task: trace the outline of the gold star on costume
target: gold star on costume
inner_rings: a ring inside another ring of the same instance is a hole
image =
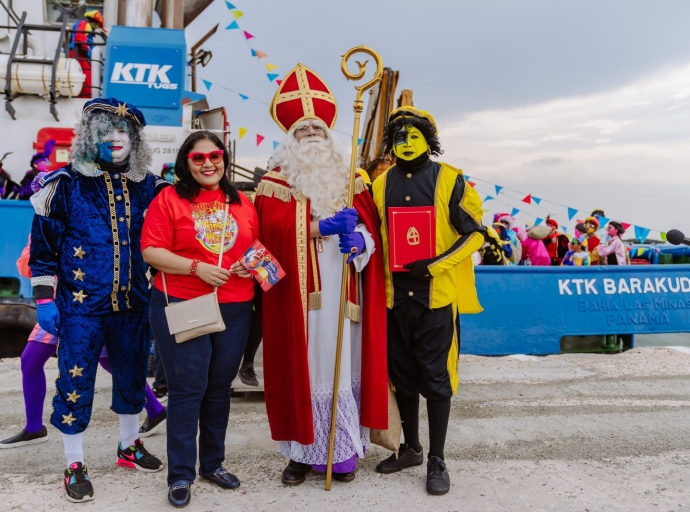
[[[63,419],[62,423],[64,424],[68,424],[71,428],[73,422],[76,421],[76,418],[72,416],[72,414],[70,411],[69,415],[62,415]]]
[[[79,367],[75,364],[73,369],[67,371],[71,374],[72,379],[78,376],[83,376],[82,371],[83,373],[84,368]]]
[[[84,298],[88,297],[88,295],[84,294],[83,290],[78,291],[80,292],[73,292],[71,293],[75,296],[74,297],[73,301],[79,301],[81,305],[83,302]]]
[[[74,273],[74,279],[77,280],[83,281],[83,278],[85,274],[86,273],[82,272],[80,268],[79,268],[76,270],[71,271]]]
[[[78,395],[76,391],[76,390],[71,393],[68,393],[67,396],[67,401],[72,401],[70,402],[76,403],[78,398],[82,395]]]
[[[81,246],[77,247],[79,248],[73,247],[74,253],[74,257],[78,257],[81,259],[83,259],[84,254],[85,256],[85,251],[83,251]]]
[[[129,112],[128,107],[124,104],[118,104],[118,106],[115,111],[115,113],[119,116],[125,116],[129,114]]]

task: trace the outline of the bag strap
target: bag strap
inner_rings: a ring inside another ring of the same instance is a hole
[[[221,239],[218,262],[217,266],[222,268],[222,259],[224,251],[224,244],[226,232],[229,213],[229,198],[230,197],[226,196],[226,201],[224,213],[224,221]],[[161,271],[161,275],[163,284],[164,292],[166,300],[166,304],[170,305],[168,297],[167,286],[165,276],[165,272]],[[217,293],[218,286],[214,286],[214,293]]]

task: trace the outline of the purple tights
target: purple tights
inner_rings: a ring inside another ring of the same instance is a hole
[[[46,381],[44,366],[48,359],[56,354],[56,346],[51,344],[29,341],[26,346],[21,356],[22,381],[26,416],[26,425],[25,430],[29,433],[38,432],[43,426],[43,408],[46,392]],[[156,398],[148,384],[146,384],[146,408],[147,416],[154,417],[165,409]],[[99,361],[101,365],[107,372],[112,373],[107,357],[101,357]]]

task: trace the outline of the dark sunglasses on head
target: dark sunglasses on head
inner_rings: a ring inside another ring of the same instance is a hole
[[[208,153],[198,152],[189,152],[188,157],[192,162],[193,164],[199,166],[203,165],[207,159],[213,164],[217,164],[223,161],[224,152],[221,150],[216,150]]]

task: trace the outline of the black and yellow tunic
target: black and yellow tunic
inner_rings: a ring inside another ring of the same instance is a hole
[[[428,398],[442,399],[457,391],[457,361],[459,350],[459,338],[456,319],[458,313],[478,313],[482,310],[477,297],[471,255],[483,246],[485,229],[481,223],[483,212],[479,195],[465,180],[461,171],[443,163],[432,161],[425,155],[411,162],[400,161],[375,180],[372,188],[381,221],[386,279],[387,305],[391,312],[389,316],[389,373],[397,390],[410,395],[420,392]],[[417,279],[405,272],[389,272],[387,208],[435,206],[436,211],[436,256],[428,266],[432,278],[428,280]],[[412,359],[423,369],[415,371]],[[412,318],[415,324],[404,325]]]

